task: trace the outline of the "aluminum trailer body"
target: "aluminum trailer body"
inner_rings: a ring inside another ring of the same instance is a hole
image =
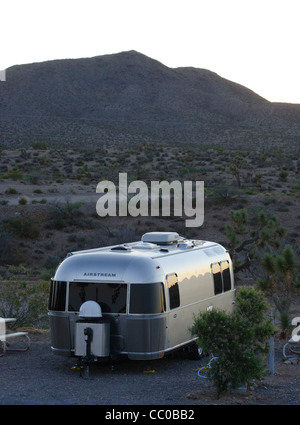
[[[194,316],[203,310],[220,309],[232,313],[235,291],[232,264],[229,254],[221,245],[213,242],[184,239],[174,232],[151,232],[143,235],[142,240],[108,247],[70,253],[59,266],[51,283],[48,312],[51,332],[51,347],[54,353],[69,356],[77,355],[75,348],[76,344],[76,330],[81,306],[87,301],[92,300],[100,305],[103,317],[110,323],[109,337],[105,339],[107,346],[99,352],[108,352],[111,357],[126,356],[130,359],[137,360],[158,359],[170,352],[195,343],[196,338],[190,331],[194,321]]]

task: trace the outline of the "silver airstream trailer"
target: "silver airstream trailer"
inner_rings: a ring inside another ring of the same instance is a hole
[[[231,259],[226,249],[217,243],[198,240],[188,240],[180,236],[175,232],[150,232],[143,235],[140,241],[125,244],[69,253],[59,266],[51,283],[49,302],[49,315],[53,353],[70,356],[83,356],[85,352],[84,338],[87,339],[86,330],[91,328],[94,334],[89,350],[93,354],[95,361],[110,357],[126,356],[134,360],[145,360],[158,359],[171,352],[195,344],[196,337],[191,334],[190,329],[193,324],[195,314],[215,308],[231,312],[234,301],[234,283]]]

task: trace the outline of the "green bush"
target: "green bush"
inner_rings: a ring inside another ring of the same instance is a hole
[[[236,308],[234,314],[229,314],[223,311],[217,310],[201,313],[195,318],[192,333],[198,337],[198,343],[206,353],[212,353],[218,359],[211,363],[211,369],[209,369],[209,376],[215,387],[218,395],[222,394],[231,388],[236,388],[242,385],[250,383],[254,379],[261,379],[265,372],[265,368],[262,353],[268,353],[268,339],[274,334],[274,330],[271,319],[265,317],[267,306],[264,300],[262,292],[246,288],[241,288],[236,298]]]
[[[47,148],[47,144],[45,142],[41,141],[35,141],[37,142],[33,142],[31,146],[32,146],[33,149],[40,150],[46,150]]]
[[[18,191],[14,188],[9,188],[5,190],[5,194],[18,194]]]
[[[15,327],[26,326],[48,328],[47,307],[49,288],[49,282],[36,282],[32,284],[25,281],[5,281],[0,284],[1,293],[0,304],[0,317],[12,317],[16,318]]]
[[[1,240],[0,247],[0,265],[3,264],[9,264],[15,261],[16,257],[15,252],[15,237],[0,224],[0,242]]]
[[[28,201],[27,202],[27,197],[23,196],[20,198],[19,197],[19,201],[18,201],[20,205],[26,205]]]
[[[23,178],[23,174],[22,171],[16,168],[9,171],[8,171],[4,174],[3,174],[2,178],[6,179],[21,180]]]
[[[285,170],[281,170],[279,173],[280,180],[285,181],[286,181],[288,174],[289,173]]]
[[[61,258],[57,257],[58,256],[49,255],[46,259],[44,264],[46,268],[46,269],[51,270],[55,270],[60,262],[61,262]]]
[[[3,225],[6,230],[15,234],[21,237],[29,238],[33,239],[39,237],[39,230],[36,222],[33,217],[27,215],[23,216],[19,216],[11,217],[3,221]]]
[[[82,218],[83,214],[80,209],[82,202],[68,202],[65,204],[58,204],[53,208],[49,211],[49,220],[47,224],[47,228],[53,229],[60,230],[67,226],[74,225],[83,226],[83,222]]]

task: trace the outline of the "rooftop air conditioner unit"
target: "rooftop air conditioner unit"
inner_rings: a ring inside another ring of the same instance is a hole
[[[172,244],[177,242],[179,238],[180,238],[178,233],[176,232],[147,232],[149,233],[145,233],[142,237],[142,242],[144,242],[155,243],[159,245],[166,244]]]

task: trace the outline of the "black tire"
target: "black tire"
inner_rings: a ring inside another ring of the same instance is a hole
[[[191,357],[193,360],[200,360],[203,355],[203,351],[202,347],[198,346],[199,345],[195,342],[194,342],[190,345],[190,349]]]

